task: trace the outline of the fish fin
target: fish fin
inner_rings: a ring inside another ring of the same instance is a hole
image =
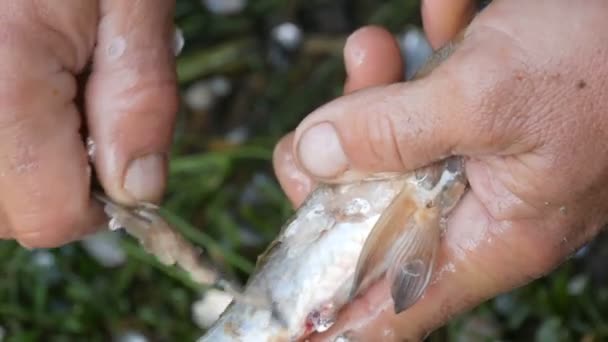
[[[394,312],[398,314],[406,310],[419,300],[430,281],[440,240],[440,224],[438,208],[424,208],[415,214],[412,226],[402,234],[399,241],[393,246],[393,252],[389,261],[390,265],[387,272],[387,278],[391,287],[391,294],[394,304]]]
[[[439,208],[433,206],[427,207],[417,202],[411,185],[406,185],[379,219],[365,243],[356,268],[353,285],[350,295],[351,300],[362,291],[386,274],[391,287],[391,295],[393,299],[395,312],[399,313],[408,308],[419,299],[429,282],[435,260],[435,256],[440,237],[440,229]]]
[[[412,196],[412,192],[411,185],[407,184],[400,192],[380,217],[372,229],[370,234],[364,244],[354,274],[353,285],[350,292],[350,300],[351,300],[370,285],[384,275],[388,267],[389,263],[388,256],[393,248],[393,244],[397,241],[404,231],[408,229],[412,222],[411,218],[417,209],[417,204]]]

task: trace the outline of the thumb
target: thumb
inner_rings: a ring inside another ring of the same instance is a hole
[[[101,16],[98,34],[98,44],[94,55],[93,70],[89,80],[86,97],[88,122],[91,136],[96,147],[93,158],[100,181],[110,196],[122,202],[147,201],[158,201],[164,192],[167,169],[167,156],[172,136],[174,119],[177,111],[177,95],[173,48],[173,13],[174,1],[159,0],[137,1],[103,0],[101,4]]]
[[[469,36],[459,45],[450,44],[436,53],[432,60],[440,60],[440,56],[450,56],[434,69],[426,76],[413,81],[366,89],[339,98],[314,111],[297,127],[294,139],[294,154],[300,167],[315,177],[325,181],[342,181],[361,177],[372,172],[405,171],[420,167],[453,154],[466,155],[494,152],[504,149],[509,140],[513,142],[506,129],[514,125],[502,125],[502,110],[509,112],[509,108],[496,107],[513,105],[505,101],[500,102],[501,95],[512,88],[514,63],[521,59],[509,55],[517,53],[518,49],[504,49],[505,42],[489,34],[477,34]]]

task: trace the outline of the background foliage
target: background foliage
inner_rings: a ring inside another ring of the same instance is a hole
[[[292,212],[273,175],[270,160],[273,146],[282,135],[292,129],[306,113],[328,100],[340,95],[344,76],[340,50],[348,33],[365,24],[380,24],[399,34],[410,25],[420,25],[419,2],[404,0],[375,1],[319,0],[297,1],[262,0],[252,1],[239,13],[226,16],[210,13],[199,0],[177,0],[176,22],[183,31],[187,43],[179,59],[178,68],[182,95],[208,103],[204,106],[184,102],[179,116],[173,153],[169,190],[165,202],[166,213],[191,240],[206,248],[212,258],[232,275],[245,279],[256,257]],[[183,274],[161,266],[128,238],[119,240],[128,257],[122,266],[110,268],[102,266],[84,250],[82,244],[72,244],[58,249],[27,251],[10,242],[0,242],[0,333],[6,341],[28,341],[127,340],[135,332],[151,341],[193,340],[202,333],[191,319],[191,303],[200,297],[199,291]],[[550,275],[514,292],[503,295],[460,317],[428,338],[432,341],[534,340],[539,341],[599,341],[608,338],[608,286],[604,264],[608,257],[606,237],[602,237]],[[270,32],[277,25],[287,21],[295,23],[305,32],[298,52],[289,52],[271,39]],[[226,87],[226,80],[230,86],[226,95],[213,95],[211,83]]]

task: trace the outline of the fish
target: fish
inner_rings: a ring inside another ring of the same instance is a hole
[[[459,201],[467,187],[463,159],[459,157],[452,157],[428,167],[403,175],[382,175],[347,184],[320,185],[307,199],[283,228],[276,239],[259,259],[254,273],[244,290],[244,297],[265,298],[270,310],[240,302],[233,302],[199,341],[258,341],[262,342],[299,341],[312,333],[326,331],[334,322],[341,308],[383,276],[388,277],[396,314],[405,310],[420,298],[430,280],[441,233],[445,225],[446,217]],[[281,320],[273,319],[272,309],[280,313]]]
[[[258,259],[255,270],[243,289],[242,297],[259,299],[258,306],[235,300],[197,342],[238,342],[242,341],[281,342],[301,341],[313,333],[325,331],[331,327],[342,308],[363,293],[373,284],[383,278],[388,280],[395,313],[403,312],[416,303],[424,293],[432,276],[437,252],[448,216],[468,190],[464,156],[451,156],[408,173],[377,173],[360,180],[336,184],[319,184],[281,229],[277,237]],[[457,38],[435,52],[412,79],[419,79],[429,74],[455,51],[463,37],[461,33]]]

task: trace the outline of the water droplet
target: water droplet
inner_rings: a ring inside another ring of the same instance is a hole
[[[112,40],[108,46],[106,52],[108,58],[112,60],[114,60],[120,58],[123,54],[126,49],[126,40],[122,37],[120,36],[113,39]]]
[[[450,262],[448,263],[447,263],[440,269],[438,271],[433,282],[434,283],[438,282],[444,277],[445,273],[452,273],[456,272],[456,269],[454,263]]]
[[[425,272],[426,268],[426,267],[425,263],[421,260],[420,259],[416,259],[403,265],[402,268],[402,272],[407,275],[413,277],[418,277]]]
[[[86,140],[86,144],[87,154],[90,160],[93,160],[95,155],[96,149],[96,144],[92,138],[91,137],[87,137]]]
[[[383,336],[386,337],[394,337],[395,335],[395,331],[393,329],[389,328],[385,328],[383,331]]]
[[[446,232],[448,223],[448,218],[445,216],[441,216],[440,219],[439,224],[441,237]]]
[[[116,217],[112,217],[109,222],[108,225],[109,229],[113,231],[123,228],[121,224],[117,218]]]
[[[358,215],[364,215],[368,213],[371,209],[371,205],[367,200],[360,198],[354,198],[345,206],[343,210],[343,214],[347,216]]]

